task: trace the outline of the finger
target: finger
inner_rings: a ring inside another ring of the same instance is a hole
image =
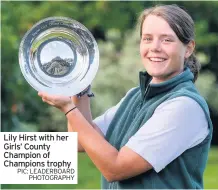
[[[42,98],[42,101],[53,106],[55,106],[55,104],[54,103],[50,101],[45,99],[46,98]]]
[[[56,105],[52,102],[48,101],[45,102],[52,106],[54,106]]]
[[[38,94],[41,98],[42,97],[43,100],[46,101],[54,102],[55,98],[55,96],[47,94],[48,93],[43,92],[39,92]]]
[[[43,92],[38,92],[38,96],[42,97],[43,96]]]
[[[38,92],[38,94],[42,99],[43,101],[48,100],[47,96],[49,96],[44,92]]]
[[[43,100],[48,103],[54,105],[55,99],[53,97],[43,96]]]
[[[54,101],[61,98],[67,98],[67,96],[52,95],[49,94],[45,92],[38,92],[38,95],[41,97],[47,99],[45,100],[50,100]],[[69,99],[71,99],[71,95],[70,97],[68,96]]]

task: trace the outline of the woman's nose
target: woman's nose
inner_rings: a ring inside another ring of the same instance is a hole
[[[151,45],[150,50],[154,52],[156,52],[159,51],[157,52],[161,51],[161,42],[158,40],[153,40],[150,45]]]

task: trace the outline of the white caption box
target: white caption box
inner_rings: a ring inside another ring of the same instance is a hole
[[[78,184],[77,160],[78,156],[77,147],[77,133],[71,132],[58,132],[60,133],[52,132],[53,133],[45,132],[6,132],[8,133],[2,132],[0,134],[0,151],[1,155],[0,162],[0,184]]]

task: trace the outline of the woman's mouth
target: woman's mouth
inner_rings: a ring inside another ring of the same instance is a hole
[[[167,60],[167,59],[164,58],[152,57],[147,58],[152,62],[163,62]]]

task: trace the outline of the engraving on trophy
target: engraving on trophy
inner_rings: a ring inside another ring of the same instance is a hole
[[[29,74],[28,71],[28,65],[26,64],[25,63],[24,68],[27,74]]]
[[[32,34],[33,37],[37,35],[39,33],[40,29],[37,30],[37,31]]]
[[[43,29],[47,28],[47,25],[45,25],[40,28]]]

